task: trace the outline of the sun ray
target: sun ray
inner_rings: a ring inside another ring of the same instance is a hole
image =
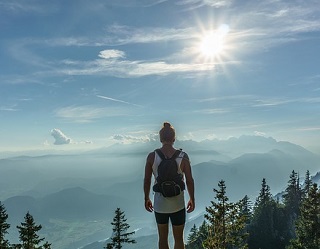
[[[198,47],[198,51],[200,55],[207,59],[211,60],[215,57],[220,55],[224,52],[226,43],[226,39],[225,39],[229,31],[229,26],[225,24],[220,26],[217,30],[208,30],[203,32],[200,38],[200,41]]]

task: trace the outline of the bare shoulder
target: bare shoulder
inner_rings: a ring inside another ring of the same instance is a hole
[[[184,173],[189,167],[190,169],[190,162],[188,154],[186,152],[182,152],[184,153],[182,158],[181,165],[181,169]]]
[[[183,160],[186,161],[190,162],[190,160],[188,154],[186,152],[182,152],[184,153],[183,156]]]
[[[146,161],[147,159],[147,165],[148,163],[152,165],[154,161],[155,156],[155,152],[150,152],[148,155]]]

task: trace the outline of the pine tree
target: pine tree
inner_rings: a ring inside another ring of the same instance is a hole
[[[307,198],[309,192],[311,187],[312,187],[312,181],[311,179],[309,170],[307,170],[305,177],[304,183],[303,186],[303,198]]]
[[[252,216],[251,204],[250,199],[246,194],[245,197],[241,200],[240,201],[240,211],[242,215],[246,218],[246,222],[245,222],[247,226],[250,224]]]
[[[276,202],[273,199],[270,191],[270,187],[266,183],[265,177],[262,181],[262,186],[259,195],[256,200],[254,207],[254,211],[249,231],[250,236],[249,237],[249,248],[255,249],[262,248],[260,249],[278,248],[275,241],[274,216],[276,206]]]
[[[120,249],[122,248],[122,244],[127,243],[132,244],[137,242],[133,239],[130,239],[130,236],[134,234],[136,232],[126,232],[130,227],[131,226],[127,223],[127,219],[125,217],[125,213],[119,208],[118,207],[115,211],[115,215],[113,220],[114,221],[110,223],[113,225],[113,235],[111,239],[112,242],[107,244],[106,249],[112,249],[110,248]]]
[[[288,182],[288,185],[283,196],[284,203],[290,215],[297,217],[299,214],[299,209],[301,202],[302,192],[299,184],[298,175],[295,171],[292,171],[290,178]]]
[[[186,249],[204,249],[203,244],[203,243],[207,238],[208,232],[207,234],[208,226],[205,220],[202,223],[198,229],[194,223],[194,226],[191,228],[187,241]]]
[[[246,194],[245,197],[239,201],[240,213],[241,216],[244,221],[245,225],[243,232],[245,235],[246,233],[245,243],[248,244],[249,231],[249,227],[251,222],[252,216],[252,209],[250,200],[248,196]]]
[[[300,210],[301,214],[297,222],[296,229],[297,238],[292,240],[287,249],[320,249],[320,192],[318,188],[317,184],[313,184],[310,189],[307,198],[303,202]]]
[[[113,249],[114,248],[112,243],[108,243],[106,247],[104,248],[109,249]]]
[[[7,223],[8,215],[6,212],[6,210],[3,204],[2,205],[0,201],[0,248],[3,249],[8,249],[10,248],[10,244],[9,244],[8,240],[5,239],[5,235],[9,232],[7,231],[10,227],[11,226]]]
[[[40,244],[44,239],[45,238],[40,238],[38,234],[37,233],[42,229],[42,225],[36,225],[33,217],[29,212],[25,215],[24,220],[25,222],[21,222],[21,226],[17,226],[17,228],[19,232],[19,237],[21,244],[15,245],[19,248],[24,249],[28,249],[41,248],[50,249],[52,245],[47,242],[42,246]]]
[[[200,249],[203,249],[204,247],[203,245],[205,240],[207,239],[208,235],[208,225],[206,221],[204,220],[202,224],[200,226],[198,230],[198,245]]]
[[[51,249],[51,244],[47,242],[45,242],[45,244],[41,247],[44,249]]]
[[[287,188],[285,190],[285,194],[284,192],[283,197],[285,208],[287,223],[288,236],[291,238],[295,238],[295,234],[294,225],[297,219],[300,214],[299,208],[300,208],[302,197],[302,191],[299,182],[298,174],[294,171],[290,174],[290,179],[289,179]]]
[[[197,249],[196,243],[199,235],[198,233],[198,229],[195,224],[194,224],[192,228],[191,227],[190,232],[187,239],[187,244],[186,248],[189,249],[187,248]]]
[[[206,212],[205,217],[208,221],[209,224],[208,229],[208,236],[204,243],[204,247],[210,249],[226,249],[231,247],[242,248],[248,248],[245,242],[246,234],[244,233],[245,227],[245,217],[241,215],[239,203],[231,203],[226,195],[226,187],[225,183],[222,179],[218,184],[219,189],[214,189],[216,196],[217,202],[211,201],[211,206],[206,208]]]

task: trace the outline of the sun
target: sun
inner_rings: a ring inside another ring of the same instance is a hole
[[[204,57],[208,59],[212,59],[217,56],[221,55],[224,51],[226,46],[226,37],[229,31],[229,26],[227,25],[222,25],[216,30],[209,30],[205,31],[201,34],[199,44],[197,49],[199,54]]]
[[[223,38],[213,32],[207,32],[209,33],[204,35],[200,44],[199,49],[201,54],[207,57],[211,57],[216,55],[223,51],[223,44],[224,46]]]

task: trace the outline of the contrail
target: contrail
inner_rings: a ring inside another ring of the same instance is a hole
[[[131,103],[125,101],[112,98],[105,96],[99,95],[95,95],[98,97],[104,99],[113,101],[122,103],[135,106],[139,107],[143,107],[143,106]]]

